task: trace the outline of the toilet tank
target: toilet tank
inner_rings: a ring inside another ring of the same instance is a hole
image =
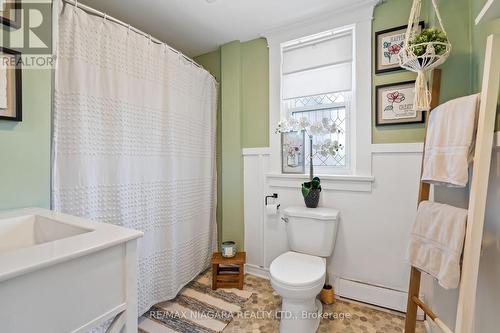
[[[284,211],[284,219],[287,223],[286,226],[288,241],[291,250],[297,252],[322,257],[328,257],[332,254],[335,243],[339,216],[339,211],[334,209],[328,208],[287,207]]]

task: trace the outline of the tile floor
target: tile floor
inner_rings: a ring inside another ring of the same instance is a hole
[[[326,314],[330,314],[330,317],[322,320],[318,332],[341,333],[402,333],[404,330],[404,318],[400,316],[362,306],[344,301],[336,301],[335,305],[324,306],[322,311]],[[232,322],[224,329],[223,333],[271,333],[278,332],[279,324],[279,320],[272,318],[256,318],[257,315],[266,317],[266,311],[274,313],[275,310],[280,308],[281,301],[279,296],[274,293],[269,281],[249,275],[245,275],[245,289],[254,291],[254,295],[250,299],[244,307],[241,315],[234,318]],[[422,323],[419,323],[417,333],[424,333],[425,329]]]

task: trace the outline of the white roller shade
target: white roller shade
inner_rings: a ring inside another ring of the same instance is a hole
[[[291,46],[287,46],[283,48],[282,69],[283,76],[282,81],[282,91],[283,99],[289,99],[352,90],[352,78],[353,40],[352,33],[344,31],[341,35],[318,39],[317,41],[309,40],[302,44],[298,43]]]
[[[310,96],[343,91],[348,91],[352,89],[352,62],[299,72],[283,75],[283,99],[300,98],[298,97]]]
[[[318,42],[307,42],[306,45],[297,45],[283,49],[283,65],[282,70],[284,74],[299,71],[336,64],[344,62],[348,62],[352,61],[352,34],[348,33],[338,37],[332,37],[328,39],[319,40]]]

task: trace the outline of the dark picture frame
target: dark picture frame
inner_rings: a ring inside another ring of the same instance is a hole
[[[5,120],[21,122],[22,120],[22,79],[21,56],[21,52],[6,48],[0,46],[0,60],[5,68],[4,69],[4,73],[0,72],[6,76],[5,80],[6,84],[5,90],[6,108],[0,108],[0,120]]]
[[[0,16],[0,23],[4,25],[9,26],[18,30],[21,26],[21,0],[8,0],[3,3],[3,7]],[[13,11],[13,16],[3,16],[7,12],[12,13]]]
[[[390,72],[404,70],[399,66],[399,62],[391,65],[384,65],[381,56],[386,53],[389,58],[391,62],[397,59],[397,53],[393,53],[400,50],[404,44],[404,35],[407,29],[407,25],[405,25],[396,27],[379,31],[375,33],[375,73],[380,74]],[[423,30],[425,26],[425,22],[420,20],[419,25],[421,30]],[[394,51],[389,52],[389,50],[385,51],[384,49],[388,49],[392,47]],[[384,45],[384,40],[386,40],[385,44],[386,43],[392,43],[386,47]],[[391,42],[388,42],[387,39],[391,39]]]
[[[282,171],[283,174],[305,174],[305,131],[299,132],[293,132],[281,133],[281,149]],[[294,150],[298,156],[293,156],[291,160],[289,158],[289,153],[288,153],[290,149],[294,149]]]
[[[415,80],[407,81],[381,85],[376,86],[375,91],[375,126],[386,126],[408,124],[420,124],[425,123],[425,113],[413,110],[415,84]],[[414,118],[410,115],[414,113]]]

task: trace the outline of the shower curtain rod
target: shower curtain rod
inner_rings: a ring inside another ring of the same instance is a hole
[[[204,67],[199,64],[191,58],[185,55],[181,52],[175,49],[158,39],[151,36],[151,35],[144,32],[128,24],[105,13],[88,6],[81,3],[77,0],[62,0],[65,2],[76,7],[95,15],[99,16],[128,28],[132,31],[141,35],[145,37],[158,44],[163,44],[167,47],[172,51],[178,54],[191,63],[199,68],[204,69]]]

